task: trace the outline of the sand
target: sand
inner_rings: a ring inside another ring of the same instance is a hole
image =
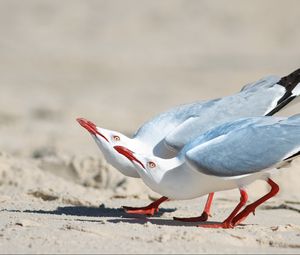
[[[285,75],[299,67],[300,48],[299,19],[299,1],[217,1],[66,1],[2,0],[0,4],[0,216],[0,253],[265,253],[296,254],[300,252],[300,160],[294,161],[290,167],[282,170],[274,179],[281,187],[280,193],[262,206],[241,225],[230,230],[197,228],[197,224],[174,222],[172,216],[196,216],[200,214],[206,197],[184,201],[172,201],[164,203],[159,214],[153,217],[131,216],[123,212],[121,205],[142,206],[159,197],[145,186],[141,180],[125,177],[108,165],[89,135],[74,120],[78,117],[85,117],[106,128],[120,131],[131,136],[141,124],[162,111],[180,104],[219,97],[234,93],[246,84],[270,74]],[[239,191],[234,190],[216,193],[210,221],[220,222],[227,216],[239,200]],[[255,182],[248,187],[250,203],[268,191],[265,183]],[[299,103],[279,114],[286,116],[299,112]]]

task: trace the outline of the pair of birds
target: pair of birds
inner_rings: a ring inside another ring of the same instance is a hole
[[[214,192],[236,188],[240,190],[241,200],[233,211],[222,223],[201,225],[202,227],[219,228],[232,228],[240,223],[261,204],[275,195],[279,190],[278,185],[270,179],[270,175],[284,164],[291,161],[300,154],[300,114],[288,118],[271,116],[279,111],[300,95],[300,69],[284,77],[270,76],[244,86],[239,93],[221,98],[182,105],[160,114],[140,127],[132,139],[118,132],[98,127],[93,123],[83,118],[76,119],[93,137],[108,162],[126,176],[142,178],[145,184],[163,197],[145,207],[123,207],[127,213],[153,215],[157,212],[160,204],[169,199],[180,200],[191,199],[209,194],[204,210],[200,217],[186,218],[173,218],[182,221],[206,221],[210,213]],[[265,180],[271,187],[271,191],[258,200],[241,210],[249,198],[244,187],[258,179]]]

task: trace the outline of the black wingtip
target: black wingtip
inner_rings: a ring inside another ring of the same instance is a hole
[[[290,74],[286,76],[281,78],[281,80],[277,83],[280,85],[281,85],[286,88],[286,90],[291,92],[300,82],[300,68]]]
[[[291,161],[297,157],[299,157],[300,155],[300,151],[284,159],[284,161]]]
[[[265,116],[271,116],[278,112],[279,111],[296,98],[296,95],[293,94],[293,91],[300,82],[300,69],[298,69],[286,76],[281,78],[279,82],[276,84],[283,86],[286,90],[285,94],[281,97],[277,103],[277,106]]]
[[[286,101],[290,98],[293,97],[293,91],[295,88],[300,82],[300,69],[298,69],[286,76],[281,78],[281,80],[276,84],[282,85],[286,90],[286,92],[284,96],[278,101],[278,105],[279,105]],[[288,104],[290,102],[289,100]],[[286,105],[285,103],[284,105]]]

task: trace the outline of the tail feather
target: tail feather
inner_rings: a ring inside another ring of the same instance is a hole
[[[286,76],[281,78],[279,82],[276,84],[283,86],[286,90],[286,92],[281,99],[277,102],[277,106],[265,116],[271,116],[275,114],[292,101],[298,96],[300,95],[300,69],[297,69],[297,70]]]
[[[300,151],[298,151],[298,152],[290,156],[283,160],[286,161],[291,161],[296,158],[300,156]]]
[[[286,91],[285,95],[278,101],[278,105],[279,104],[284,101],[288,98],[292,96],[298,96],[300,93],[300,69],[297,69],[297,70],[286,76],[282,78],[281,79],[277,84],[281,85],[281,86],[285,87]]]

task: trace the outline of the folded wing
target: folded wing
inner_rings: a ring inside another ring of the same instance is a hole
[[[194,143],[189,145],[184,149],[186,160],[191,164],[193,168],[205,174],[223,177],[235,176],[254,173],[276,166],[286,160],[292,159],[294,155],[299,155],[300,147],[300,114],[288,119],[269,117],[261,117],[245,119],[246,124],[242,121],[233,129],[222,132],[229,125],[233,125],[231,123],[218,127],[209,133],[220,134],[205,142],[205,134],[197,139]]]

